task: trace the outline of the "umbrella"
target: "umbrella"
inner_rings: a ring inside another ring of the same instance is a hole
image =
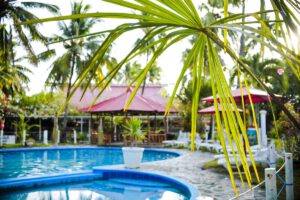
[[[215,114],[215,108],[214,106],[210,106],[210,107],[205,108],[198,111],[198,113],[205,114]],[[220,104],[218,104],[218,108],[219,112],[222,112],[222,108]],[[240,112],[243,112],[243,110],[238,108],[239,113]],[[231,106],[233,110],[233,106],[231,104]]]
[[[216,110],[215,112],[215,108],[214,106],[210,106],[210,107],[205,108],[198,111],[198,113],[203,114],[215,114]],[[211,135],[212,139],[214,137],[214,133],[215,121],[213,117],[212,118],[212,137]],[[218,108],[219,112],[222,112],[222,108],[220,104],[218,104]],[[243,112],[243,110],[238,108],[239,113],[240,112]],[[206,136],[206,140],[207,142],[208,135]],[[233,110],[233,106],[231,104],[231,106]]]
[[[257,89],[252,88],[248,88],[250,93],[251,97],[253,103],[258,103],[267,102],[269,97],[270,97],[268,93],[264,91]],[[248,93],[248,91],[246,87],[243,87],[242,90],[240,88],[232,90],[231,89],[231,93],[235,101],[238,103],[242,101],[242,97],[244,98],[244,102],[247,104],[250,103],[250,99]],[[214,101],[213,96],[211,96],[209,97],[204,98],[201,100],[207,102],[211,103]],[[274,95],[278,98],[282,98],[282,96],[280,95]],[[219,98],[218,95],[216,96],[217,100]]]

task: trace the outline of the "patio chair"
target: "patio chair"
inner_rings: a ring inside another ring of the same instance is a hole
[[[184,140],[184,136],[182,131],[180,129],[179,132],[178,136],[176,140],[165,140],[161,142],[166,145],[173,146],[175,145],[175,142],[179,142],[183,140]]]
[[[178,146],[183,145],[184,147],[188,147],[188,146],[190,143],[190,132],[182,132],[181,134],[181,138],[177,139],[174,143],[174,145]]]

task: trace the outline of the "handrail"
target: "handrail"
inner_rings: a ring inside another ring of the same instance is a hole
[[[229,199],[230,200],[234,200],[240,198],[242,196],[243,196],[248,193],[259,187],[266,182],[265,181],[264,179],[262,182],[261,182],[257,185],[255,185],[255,186],[240,194],[239,195]],[[278,174],[284,167],[286,163],[285,161],[280,168],[276,171],[276,174]],[[281,191],[279,192],[281,192],[283,188],[281,188]]]

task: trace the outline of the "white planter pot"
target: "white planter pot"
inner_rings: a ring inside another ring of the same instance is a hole
[[[124,147],[122,148],[124,163],[126,168],[133,169],[139,168],[143,155],[144,148],[134,147]]]

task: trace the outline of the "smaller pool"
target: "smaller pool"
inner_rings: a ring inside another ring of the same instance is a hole
[[[145,172],[130,170],[118,170],[94,169],[92,173],[81,173],[40,178],[26,178],[10,183],[5,181],[0,188],[0,199],[11,200],[16,200],[20,199],[25,200],[37,199],[50,200],[74,199],[83,200],[91,199],[108,200],[177,200],[195,199],[198,193],[192,186],[176,179],[156,174]]]

